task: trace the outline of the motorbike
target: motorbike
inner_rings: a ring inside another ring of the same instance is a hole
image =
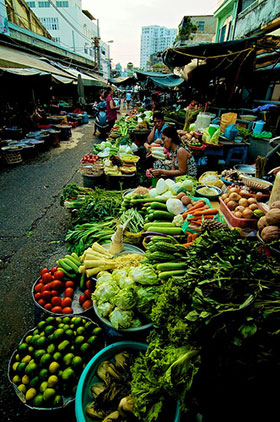
[[[101,101],[100,103],[93,107],[94,127],[93,135],[95,135],[97,130],[99,131],[101,137],[105,137],[109,130],[109,125],[107,119],[106,107],[106,103],[105,101]]]

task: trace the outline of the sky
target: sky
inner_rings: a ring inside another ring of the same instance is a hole
[[[112,40],[115,42],[110,43],[110,56],[114,65],[120,63],[122,67],[126,67],[127,63],[131,62],[138,67],[140,66],[140,53],[141,31],[142,26],[155,25],[164,26],[168,28],[178,28],[183,16],[202,15],[211,15],[217,8],[218,0],[82,0],[82,8],[88,10],[99,22],[101,39],[105,42]]]

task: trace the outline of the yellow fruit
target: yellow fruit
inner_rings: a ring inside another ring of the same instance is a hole
[[[31,361],[32,357],[29,355],[27,355],[23,357],[21,361],[22,362],[29,363]]]
[[[47,385],[48,383],[48,387],[53,387],[57,384],[59,380],[57,376],[56,375],[52,375],[48,378]]]
[[[25,394],[26,392],[26,388],[27,390],[26,385],[22,384],[21,384],[17,387],[18,389],[18,390]]]
[[[56,393],[55,389],[51,388],[46,388],[43,394],[43,397],[44,401],[47,401],[54,397],[56,394]]]
[[[33,401],[34,407],[41,407],[43,403],[43,395],[39,394],[40,395],[36,395]]]
[[[46,389],[48,386],[48,385],[47,381],[43,381],[40,385],[40,388],[39,389],[42,394]]]
[[[27,401],[33,400],[33,399],[36,395],[37,393],[35,388],[29,388],[27,391],[25,396]]]
[[[22,383],[21,382],[21,377],[20,379],[19,375],[15,375],[12,379],[12,382],[16,384]]]
[[[29,385],[29,381],[30,381],[28,376],[26,375],[25,374],[22,378],[22,380],[21,380],[23,384],[27,385],[28,383]]]
[[[49,371],[52,375],[53,374],[59,371],[60,366],[58,362],[52,362],[49,366]]]
[[[17,370],[18,366],[20,363],[19,362],[15,362],[12,366],[12,368],[15,372]]]

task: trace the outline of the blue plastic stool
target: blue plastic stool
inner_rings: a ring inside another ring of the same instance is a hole
[[[225,165],[229,166],[228,165],[240,163],[245,163],[246,161],[248,150],[248,146],[240,146],[236,147],[233,147],[228,150],[227,156],[225,161]]]

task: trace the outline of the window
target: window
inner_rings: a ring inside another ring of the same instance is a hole
[[[203,21],[198,21],[197,28],[197,30],[202,32],[203,30],[204,32],[205,26],[205,22]]]
[[[38,3],[38,7],[41,8],[46,8],[50,7],[50,5],[49,1],[39,1]]]
[[[30,1],[26,2],[29,7],[31,8],[35,8],[36,6],[35,1],[31,1],[29,2]]]
[[[56,6],[59,7],[69,7],[68,1],[56,1]]]
[[[220,40],[218,41],[223,42],[225,40],[226,26],[225,24],[221,29],[220,32]]]
[[[54,37],[54,41],[57,43],[60,43],[60,37]]]
[[[46,29],[51,30],[58,30],[59,28],[58,18],[39,18],[41,22],[45,27]]]

